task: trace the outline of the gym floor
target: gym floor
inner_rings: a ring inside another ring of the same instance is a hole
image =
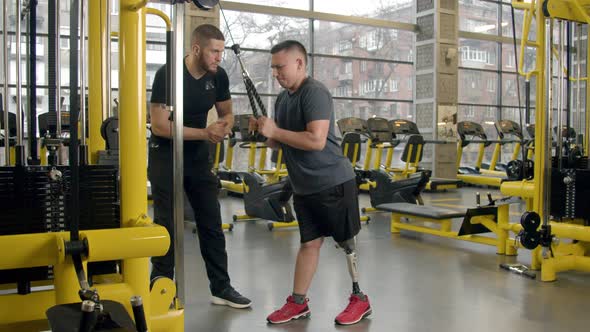
[[[236,223],[233,231],[226,234],[230,273],[233,285],[253,301],[252,309],[242,310],[210,304],[207,278],[195,238],[188,224],[185,233],[186,331],[311,331],[315,332],[340,330],[355,331],[479,331],[587,331],[588,301],[590,293],[588,274],[569,272],[558,274],[558,281],[551,283],[528,279],[499,269],[498,264],[505,262],[530,264],[530,252],[522,248],[517,257],[497,256],[493,247],[407,232],[397,235],[390,234],[388,214],[371,214],[371,222],[363,228],[357,238],[361,287],[369,296],[373,309],[373,315],[354,326],[342,327],[334,325],[334,317],[346,306],[351,287],[344,254],[334,247],[333,239],[326,239],[321,255],[319,268],[309,291],[311,318],[280,325],[266,325],[266,315],[283,305],[291,290],[293,269],[299,242],[298,229],[268,230],[264,221],[244,221]],[[425,193],[425,203],[447,207],[454,205],[461,209],[475,205],[475,192],[482,189],[464,188],[444,193]],[[220,199],[224,221],[230,221],[232,215],[243,210],[242,199],[228,197]],[[517,220],[524,206],[512,206],[511,219]],[[369,206],[368,195],[361,193],[360,206]]]

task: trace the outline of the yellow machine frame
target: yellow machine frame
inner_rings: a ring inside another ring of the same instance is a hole
[[[546,57],[553,54],[546,54],[545,45],[547,36],[545,31],[546,19],[544,12],[544,2],[537,0],[530,3],[519,1],[512,1],[513,8],[525,10],[524,18],[523,35],[520,49],[519,74],[524,76],[528,79],[531,75],[536,75],[536,109],[541,111],[535,112],[535,133],[534,152],[535,160],[533,181],[523,181],[521,189],[503,184],[501,189],[503,193],[508,191],[519,192],[526,196],[526,191],[533,192],[532,203],[532,210],[540,215],[542,220],[550,217],[546,214],[547,196],[545,184],[545,174],[550,171],[550,165],[546,165],[546,158],[544,146],[546,137],[545,128],[550,125],[549,120],[546,115],[546,93],[545,89],[546,81]],[[572,221],[565,221],[557,222],[550,219],[551,231],[560,241],[553,241],[550,251],[539,247],[532,252],[532,269],[541,269],[541,280],[546,281],[556,280],[558,271],[574,270],[590,272],[590,227],[579,225]],[[546,2],[547,9],[552,19],[556,18],[590,24],[590,16],[587,10],[588,1],[568,0],[555,0]],[[532,46],[536,48],[536,69],[529,73],[523,73],[522,66],[525,46]],[[532,18],[536,18],[536,42],[527,41]],[[584,150],[587,154],[588,150],[589,118],[587,116]],[[586,112],[589,108],[590,102],[586,97]],[[566,243],[562,239],[570,239],[572,243]],[[556,50],[552,47],[551,53],[555,54]],[[590,49],[586,57],[590,59]],[[587,96],[590,96],[590,91],[586,90]],[[567,72],[568,79],[573,79]]]
[[[508,222],[509,218],[509,204],[505,204],[498,207],[497,221],[495,216],[491,215],[478,216],[471,218],[471,224],[481,224],[493,232],[497,237],[492,237],[476,235],[467,235],[459,236],[456,231],[451,231],[452,219],[444,219],[440,220],[421,217],[414,217],[406,214],[402,214],[391,212],[390,232],[395,234],[400,233],[400,230],[406,230],[449,238],[488,245],[495,246],[497,254],[504,255],[516,255],[517,251],[514,239],[509,237],[510,232],[518,232],[522,227],[518,224],[512,224]],[[414,225],[407,223],[402,223],[400,218],[406,218],[418,221],[438,224],[438,227],[432,227],[424,225]]]
[[[503,178],[496,176],[486,175],[481,168],[482,163],[485,152],[485,147],[484,143],[478,143],[478,156],[476,162],[475,167],[479,169],[482,174],[457,174],[457,178],[461,180],[466,183],[477,185],[496,187],[499,188],[503,182]],[[460,138],[457,143],[457,160],[456,164],[457,170],[459,170],[461,163],[463,151],[463,147]]]
[[[102,298],[117,301],[123,304],[133,318],[130,302],[131,295],[142,296],[149,331],[184,331],[184,310],[179,302],[175,300],[176,288],[174,282],[168,279],[159,279],[150,291],[148,257],[164,255],[169,246],[169,237],[165,228],[155,225],[147,216],[147,173],[145,139],[146,135],[145,42],[145,23],[146,7],[136,7],[137,0],[120,0],[120,96],[121,108],[126,112],[120,112],[121,148],[120,172],[121,176],[121,229],[88,230],[80,232],[80,237],[88,241],[89,253],[83,263],[110,260],[122,260],[121,273],[96,282],[94,286]],[[0,296],[0,327],[20,331],[29,329],[33,323],[46,320],[45,311],[56,304],[79,302],[78,292],[79,286],[71,258],[65,255],[64,243],[70,239],[68,232],[0,236],[0,252],[11,252],[0,260],[0,269],[11,269],[53,265],[54,272],[53,289],[32,292],[27,295],[8,294]],[[99,35],[105,41],[104,17],[107,0],[89,1],[89,26],[99,25],[100,34],[90,34],[89,39]],[[90,69],[90,81],[101,78],[93,76],[100,73]],[[89,117],[94,124],[99,115]],[[102,108],[92,108],[94,113]],[[91,52],[93,42],[89,40]],[[169,308],[174,301],[175,307]]]
[[[535,159],[533,180],[524,180],[519,182],[477,183],[500,186],[502,194],[522,197],[526,201],[527,210],[536,212],[543,218],[548,218],[546,206],[549,202],[545,190],[545,176],[550,170],[550,165],[546,165],[544,143],[546,137],[544,129],[551,124],[546,116],[545,63],[547,55],[544,46],[546,41],[545,20],[542,1],[534,1],[528,4],[521,1],[515,1],[511,4],[516,8],[525,10],[520,59],[518,71],[520,75],[525,76],[527,80],[533,75],[537,76],[536,89],[536,97],[535,130],[534,155]],[[551,250],[539,247],[532,252],[532,269],[541,269],[541,281],[555,281],[559,272],[569,270],[590,271],[590,227],[582,225],[575,220],[548,220],[552,233],[558,240],[550,244]],[[451,230],[451,219],[437,220],[418,217],[412,215],[396,213],[391,213],[391,233],[398,233],[402,230],[407,230],[456,239],[496,246],[496,253],[509,255],[517,253],[514,240],[509,237],[510,232],[517,234],[522,230],[521,224],[509,223],[509,205],[498,206],[497,220],[492,216],[478,216],[471,219],[471,224],[482,224],[493,232],[496,237],[469,236],[459,236]],[[590,24],[590,16],[586,9],[589,1],[563,0],[555,0],[547,2],[547,8],[552,16]],[[522,72],[523,56],[525,46],[536,47],[536,69],[527,73]],[[527,40],[532,18],[537,18],[536,42]],[[440,225],[439,227],[430,227],[426,225],[415,225],[400,222],[402,218],[412,219]],[[590,120],[587,116],[584,151],[588,151],[588,139]],[[460,166],[462,147],[459,141],[457,167]],[[479,165],[483,157],[483,150],[480,146],[477,165]],[[590,108],[590,102],[586,97],[586,109]],[[467,176],[457,176],[465,181]],[[590,59],[590,50],[586,57]],[[553,48],[551,54],[557,53]],[[590,91],[586,92],[590,97]]]
[[[248,172],[254,172],[264,176],[266,181],[269,183],[273,183],[277,182],[283,177],[287,176],[287,172],[285,164],[283,160],[283,153],[281,149],[278,150],[277,162],[275,167],[271,169],[265,169],[268,149],[266,145],[259,143],[252,142],[248,144]],[[246,189],[245,185],[242,183],[235,183],[231,181],[221,180],[222,188],[235,193],[243,194]],[[225,163],[227,170],[232,170],[233,166],[233,156],[235,148],[229,144],[228,145],[225,156],[226,159]],[[218,143],[216,147],[216,152],[213,167],[214,171],[218,171],[220,163],[219,157],[220,155],[221,144]],[[256,165],[257,161],[256,157],[257,155],[256,150],[261,150],[258,159],[258,168]]]

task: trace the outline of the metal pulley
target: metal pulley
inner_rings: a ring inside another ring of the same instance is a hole
[[[519,181],[525,179],[531,179],[534,174],[534,162],[531,160],[527,160],[524,162],[521,160],[513,160],[507,163],[506,170],[507,176],[509,180],[514,181]]]
[[[579,146],[575,146],[569,151],[568,160],[568,168],[581,168],[580,165],[580,161],[581,161],[583,157],[583,153]]]
[[[528,232],[524,230],[518,234],[519,240],[522,246],[530,250],[533,250],[539,246],[541,238],[540,233],[535,231],[531,232]]]
[[[193,0],[193,2],[199,9],[208,10],[212,9],[213,7],[219,3],[219,0]]]
[[[539,215],[535,212],[532,212],[528,211],[530,212],[525,212],[521,217],[521,218],[520,222],[524,230],[528,232],[536,232],[541,224],[541,219]]]
[[[102,138],[106,141],[106,150],[115,150],[119,149],[118,137],[119,125],[118,117],[108,117],[101,125],[100,131]]]
[[[535,212],[531,212],[529,211],[524,213],[521,217],[520,223],[523,228],[518,235],[518,237],[522,246],[530,250],[532,250],[538,247],[540,243],[541,239],[541,235],[538,230],[538,229],[541,224],[541,217]]]

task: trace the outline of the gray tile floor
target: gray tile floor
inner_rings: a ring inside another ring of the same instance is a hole
[[[355,326],[341,327],[334,325],[334,317],[345,307],[351,286],[344,255],[335,248],[331,239],[325,242],[321,255],[320,266],[308,295],[312,314],[311,319],[275,326],[266,325],[265,317],[282,304],[291,291],[293,267],[299,240],[298,229],[289,229],[269,231],[263,221],[237,223],[233,231],[226,234],[230,271],[234,286],[253,301],[252,309],[238,310],[209,304],[208,283],[194,236],[187,227],[185,242],[186,280],[186,331],[332,331],[336,330],[359,331],[523,331],[588,331],[590,301],[590,274],[571,272],[559,274],[557,282],[544,283],[539,280],[531,280],[500,270],[498,264],[504,262],[530,263],[530,253],[523,249],[517,257],[498,256],[492,247],[406,232],[399,235],[390,235],[387,214],[374,214],[370,223],[361,230],[358,241],[362,289],[369,295],[373,308],[373,315]],[[465,188],[458,191],[443,193],[425,194],[425,200],[433,204],[474,206],[476,189]],[[231,215],[243,209],[241,199],[228,197],[221,199],[222,210],[225,220],[231,220]],[[513,206],[511,215],[514,220],[522,206]],[[361,205],[368,204],[368,196],[361,194]]]

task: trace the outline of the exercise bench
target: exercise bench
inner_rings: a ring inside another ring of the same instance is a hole
[[[494,246],[497,248],[497,254],[510,255],[515,255],[514,240],[509,238],[509,232],[518,232],[518,225],[510,224],[508,219],[509,205],[512,201],[505,201],[497,205],[476,207],[463,211],[459,211],[433,206],[419,205],[408,203],[390,203],[378,205],[376,209],[392,213],[390,227],[391,233],[399,234],[401,230],[405,230],[472,242]],[[410,223],[402,223],[401,218],[406,218],[410,220],[429,222],[441,225],[437,228],[421,225],[414,225]],[[464,219],[459,232],[452,230],[452,220],[460,218]],[[478,234],[495,233],[496,236],[483,236]]]

